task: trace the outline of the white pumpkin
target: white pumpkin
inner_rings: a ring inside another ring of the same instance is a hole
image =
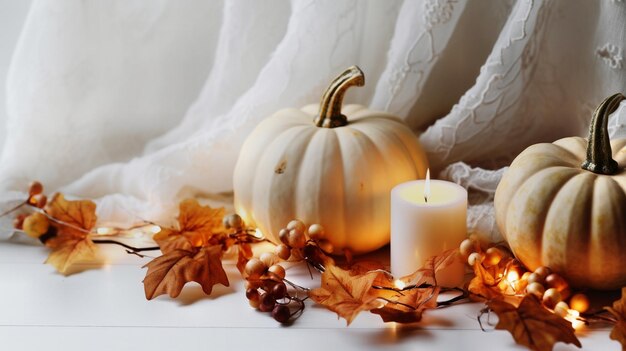
[[[246,222],[256,226],[267,236],[278,243],[278,233],[291,219],[299,219],[309,224],[318,223],[325,227],[326,237],[333,245],[336,253],[346,248],[356,254],[376,250],[389,242],[390,219],[390,190],[398,183],[424,177],[427,167],[427,159],[414,134],[400,119],[387,113],[371,111],[359,105],[348,105],[342,110],[342,101],[346,90],[353,85],[362,86],[364,82],[363,72],[353,65],[332,82],[323,97],[320,105],[310,105],[300,109],[289,108],[279,111],[259,124],[244,143],[235,168],[234,177],[235,209]]]
[[[604,100],[593,116],[588,140],[578,137],[569,137],[550,143],[535,144],[523,151],[513,162],[498,186],[495,196],[495,208],[498,227],[518,259],[532,270],[540,266],[547,266],[562,275],[572,286],[601,289],[614,289],[626,285],[626,170],[626,139],[609,141],[607,129],[608,115],[615,111],[624,97],[619,93]]]

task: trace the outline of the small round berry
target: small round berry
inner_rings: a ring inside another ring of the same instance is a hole
[[[275,247],[275,254],[280,258],[283,260],[288,260],[291,255],[291,250],[287,245],[281,244]]]
[[[26,234],[31,237],[37,239],[48,231],[49,226],[49,222],[47,217],[43,214],[39,212],[35,212],[24,219],[23,224],[23,229]]]
[[[267,267],[260,259],[256,258],[252,258],[247,262],[245,266],[244,271],[249,278],[255,279],[259,278],[262,274],[264,274],[267,269]]]
[[[498,264],[502,259],[504,255],[501,250],[496,247],[490,247],[490,248],[486,250],[484,263],[488,266],[494,266]]]
[[[325,234],[324,228],[319,224],[312,224],[308,229],[308,234],[310,239],[315,240],[320,240],[324,238]]]
[[[470,266],[473,266],[482,262],[483,260],[483,255],[479,253],[475,252],[472,252],[468,257],[467,261]]]
[[[535,269],[534,273],[538,274],[539,275],[544,279],[549,275],[552,273],[551,269],[547,267],[543,266],[541,266],[536,269]]]
[[[260,260],[268,267],[272,266],[273,265],[277,262],[279,261],[278,257],[276,254],[269,252],[265,252],[260,255]]]
[[[570,300],[570,302],[571,308],[581,313],[582,313],[586,312],[589,308],[590,303],[588,297],[582,293],[578,293],[578,294],[573,295]]]
[[[543,296],[543,304],[550,308],[554,308],[554,307],[558,302],[562,301],[562,297],[560,292],[556,289],[554,288],[550,288],[545,291],[545,292]]]
[[[46,195],[42,194],[36,194],[31,197],[29,201],[31,204],[39,208],[43,208],[46,204],[47,203],[47,199]]]
[[[555,273],[552,273],[547,276],[545,280],[547,286],[551,288],[555,288],[561,292],[568,288],[568,283],[559,275]]]
[[[250,306],[256,309],[258,309],[260,306],[260,299],[254,299],[256,300],[251,299],[247,300],[249,301]]]
[[[464,258],[466,258],[472,253],[476,251],[475,248],[476,247],[475,242],[469,239],[464,239],[461,243],[459,247],[460,253]]]
[[[533,282],[528,284],[526,288],[526,293],[534,295],[541,300],[544,294],[545,290],[544,286],[537,282]]]
[[[300,232],[295,229],[291,229],[289,233],[288,239],[289,245],[290,246],[294,248],[303,248],[306,244],[306,238],[303,232]]]
[[[568,315],[568,313],[569,307],[567,303],[563,301],[559,301],[555,306],[554,309],[555,314],[556,314],[561,317],[564,317]]]
[[[279,238],[282,243],[288,245],[289,243],[289,230],[285,228],[284,228],[279,231]]]
[[[272,288],[271,293],[273,297],[277,300],[283,299],[287,294],[287,289],[285,284],[281,282],[282,283],[275,284]]]
[[[248,300],[252,300],[254,299],[259,300],[259,294],[257,289],[255,288],[247,288],[246,291],[246,297]]]
[[[302,221],[298,220],[293,220],[289,222],[286,228],[290,231],[294,230],[302,234],[304,234],[306,229],[306,227]]]
[[[27,216],[26,214],[19,214],[13,221],[13,226],[15,229],[22,230],[24,221]]]
[[[40,194],[43,192],[43,185],[38,181],[34,181],[30,183],[29,188],[29,196],[31,197],[35,195]]]
[[[260,302],[259,309],[264,312],[271,312],[274,307],[276,303],[275,299],[270,295],[272,294],[265,293],[261,293],[260,296]]]
[[[285,305],[284,305],[278,304],[280,305],[276,305],[272,311],[272,317],[278,322],[284,324],[288,322],[290,317],[290,312],[289,308]]]
[[[260,280],[256,280],[256,279],[254,280],[246,280],[246,289],[257,289],[261,287],[262,285],[262,281]]]
[[[286,274],[286,272],[284,268],[280,265],[276,264],[269,267],[268,272],[270,272],[277,276],[280,279],[284,279]]]
[[[529,284],[532,283],[538,283],[542,285],[545,284],[545,278],[540,275],[536,273],[532,273],[528,276],[528,280]]]
[[[244,223],[242,218],[237,214],[232,214],[225,217],[224,218],[224,225],[226,229],[228,229],[232,228],[238,230],[243,228],[244,227]]]

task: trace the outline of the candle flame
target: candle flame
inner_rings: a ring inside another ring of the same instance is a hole
[[[430,172],[428,168],[427,170],[425,182],[424,191],[424,199],[427,204],[428,201],[429,196],[430,198]]]

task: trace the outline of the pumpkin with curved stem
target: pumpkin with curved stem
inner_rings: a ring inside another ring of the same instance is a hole
[[[495,197],[496,220],[500,230],[518,259],[532,270],[540,266],[547,266],[564,277],[573,286],[601,289],[612,289],[626,285],[626,167],[626,139],[610,141],[607,129],[608,118],[625,98],[622,94],[615,94],[602,102],[593,115],[588,139],[573,137],[561,139],[551,144],[545,143],[530,146],[515,159],[498,186]]]
[[[374,250],[389,243],[390,189],[398,183],[424,177],[427,167],[427,159],[414,134],[401,120],[387,113],[371,111],[359,105],[342,106],[343,97],[349,86],[364,86],[364,74],[354,65],[337,77],[323,95],[321,105],[312,105],[299,109],[284,109],[261,122],[244,143],[234,171],[235,209],[247,223],[255,225],[271,239],[278,242],[278,232],[294,217],[308,223],[319,223],[325,228],[325,238],[331,242],[336,252],[347,249],[357,254]]]

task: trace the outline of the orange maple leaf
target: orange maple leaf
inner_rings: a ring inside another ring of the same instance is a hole
[[[437,286],[428,288],[416,288],[404,291],[394,300],[390,300],[384,307],[371,310],[372,313],[380,315],[384,322],[412,323],[421,321],[423,312],[427,309],[433,309],[437,307],[437,298],[441,288]]]
[[[509,331],[517,343],[536,351],[550,351],[557,342],[571,343],[581,348],[581,343],[575,335],[575,331],[570,322],[543,307],[540,301],[533,295],[527,295],[522,300],[518,307],[498,299],[490,301],[486,305],[498,315],[498,322],[495,328]]]
[[[246,243],[242,243],[238,245],[238,258],[237,263],[236,265],[238,270],[242,275],[243,277],[244,273],[245,266],[249,260],[253,257],[253,253],[250,244]]]
[[[468,291],[472,293],[471,297],[476,300],[490,300],[501,296],[504,294],[497,288],[497,281],[493,274],[486,269],[484,267],[480,262],[477,262],[473,265],[474,275],[468,286]]]
[[[438,255],[430,257],[423,266],[413,273],[399,279],[406,284],[414,284],[418,286],[422,284],[437,285],[436,273],[450,266],[459,256],[459,249],[450,249]]]
[[[619,342],[622,346],[622,350],[626,350],[626,286],[622,290],[622,294],[621,298],[613,303],[612,307],[605,307],[617,320],[615,325],[611,331],[610,338]]]
[[[54,266],[61,274],[68,274],[68,269],[75,263],[93,260],[96,255],[96,247],[89,237],[89,233],[96,223],[97,217],[95,213],[96,207],[95,203],[89,200],[69,201],[64,198],[63,194],[57,193],[47,205],[45,209],[46,214],[55,220],[50,222],[57,230],[56,235],[45,242],[45,245],[52,249],[52,251],[45,262]]]
[[[370,310],[379,307],[380,305],[375,294],[371,292],[372,285],[377,276],[374,272],[361,275],[350,275],[350,272],[342,269],[334,265],[328,265],[322,274],[321,279],[321,287],[314,289],[309,292],[309,296],[316,302],[337,313],[339,317],[345,318],[348,326],[360,312]]]
[[[203,290],[207,295],[211,293],[214,285],[219,283],[225,286],[229,286],[229,282],[221,262],[223,252],[221,246],[217,245],[205,246],[188,251],[189,250],[176,249],[156,258],[143,267],[149,268],[143,282],[146,298],[149,300],[166,293],[173,298],[177,297],[186,283],[194,281],[200,284]]]
[[[178,229],[163,228],[160,232],[153,237],[164,253],[167,253],[177,249],[190,250],[194,247],[199,247],[208,244],[210,238],[217,233],[223,231],[222,217],[224,217],[225,209],[221,208],[214,209],[208,206],[202,206],[194,199],[188,199],[181,202],[179,206]]]

